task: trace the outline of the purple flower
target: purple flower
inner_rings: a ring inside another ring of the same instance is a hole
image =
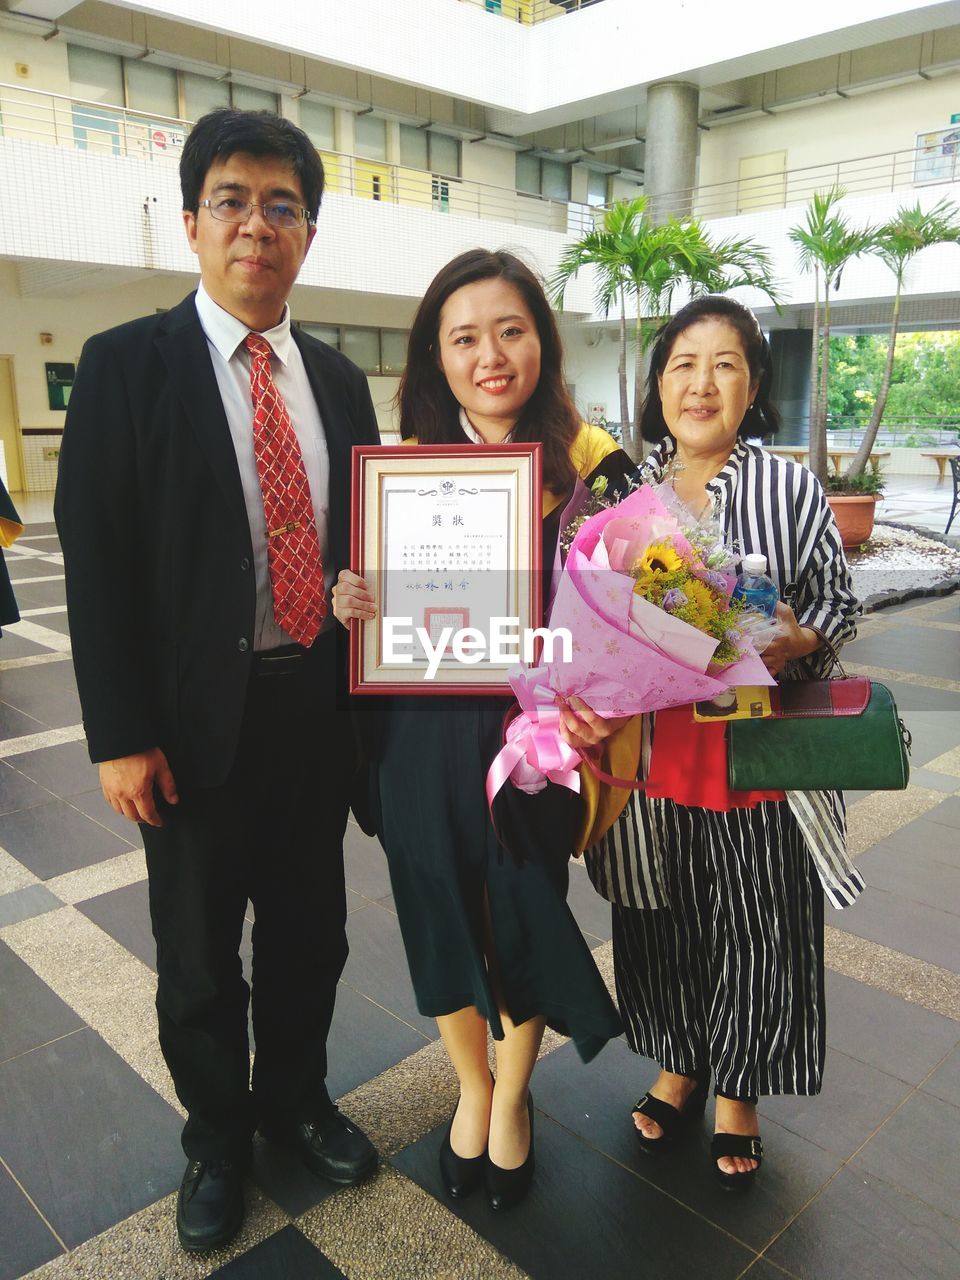
[[[678,588],[674,588],[665,592],[662,601],[662,605],[665,610],[669,612],[673,612],[688,603],[688,598],[684,592]]]
[[[726,595],[727,592],[727,581],[723,575],[716,571],[708,571],[702,576],[705,583],[716,591]]]

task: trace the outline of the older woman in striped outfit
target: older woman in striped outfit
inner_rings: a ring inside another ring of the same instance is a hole
[[[645,720],[640,773],[647,781],[586,861],[596,889],[613,903],[613,943],[618,996],[630,1045],[662,1066],[660,1076],[632,1111],[641,1150],[660,1153],[704,1107],[711,1078],[716,1092],[715,1137],[710,1151],[720,1182],[729,1190],[750,1186],[762,1157],[756,1109],[759,1094],[817,1094],[824,1061],[823,886],[836,907],[853,901],[863,884],[846,855],[842,798],[834,793],[735,793],[727,790],[723,724],[694,724],[686,707]],[[728,297],[708,296],[690,302],[663,328],[653,351],[643,426],[645,438],[658,441],[646,465],[654,480],[667,481],[696,516],[713,513],[741,553],[764,553],[781,594],[779,636],[763,656],[769,670],[783,680],[822,676],[832,664],[823,639],[836,647],[854,635],[858,608],[837,530],[820,485],[810,471],[746,441],[776,429],[779,418],[769,401],[771,366],[769,348],[752,313]]]

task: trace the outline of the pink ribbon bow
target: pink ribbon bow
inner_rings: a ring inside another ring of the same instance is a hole
[[[521,714],[515,717],[507,727],[505,744],[489,768],[486,781],[486,792],[489,806],[510,777],[520,789],[532,794],[542,789],[548,780],[579,793],[580,779],[577,767],[581,762],[580,754],[564,741],[560,733],[560,712],[554,691],[547,682],[547,670],[541,668],[517,669],[511,672],[510,681],[521,708]]]

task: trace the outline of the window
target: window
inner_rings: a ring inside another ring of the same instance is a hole
[[[355,116],[355,151],[357,156],[374,160],[386,160],[386,123],[384,119],[372,113]]]
[[[400,124],[400,164],[405,167],[448,177],[460,177],[461,145],[458,139],[431,130]],[[433,202],[437,203],[437,193],[435,189]]]
[[[355,326],[334,326],[311,323],[303,323],[300,327],[308,334],[343,352],[369,376],[399,376],[405,367],[408,337],[408,331]]]
[[[230,106],[230,85],[225,81],[220,81],[208,76],[192,73],[183,73],[182,80],[184,118],[194,122],[212,110]]]
[[[326,343],[336,349],[340,350],[340,330],[338,326],[326,326],[315,324],[302,324],[303,330],[311,336]]]
[[[555,200],[570,201],[570,165],[558,161],[539,157],[526,153],[518,153],[516,159],[516,185],[519,192],[541,195]]]
[[[405,167],[425,171],[430,168],[429,157],[428,130],[418,128],[414,126],[400,124],[400,164]]]
[[[461,170],[461,145],[458,139],[443,134],[427,130],[430,154],[428,167],[432,172],[451,177],[459,177]]]
[[[381,371],[383,375],[400,375],[405,368],[408,338],[408,331],[388,330],[381,330]]]
[[[342,334],[341,350],[367,374],[380,374],[380,346],[378,329],[354,328],[343,328]]]
[[[445,179],[433,176],[431,186],[431,195],[432,205],[435,210],[446,213],[449,212],[449,182]]]
[[[531,156],[527,153],[518,153],[516,157],[516,185],[518,191],[534,194],[540,194],[540,161],[538,157]]]
[[[563,201],[570,201],[570,165],[544,158],[541,162],[541,191],[544,196]]]
[[[118,56],[80,47],[68,46],[68,64],[72,88],[76,97],[90,101],[121,105],[124,99],[122,59]],[[119,116],[118,112],[74,103],[72,107],[72,121],[75,146],[79,149],[97,151],[117,155],[121,154]]]
[[[590,206],[601,206],[606,204],[608,200],[607,191],[607,175],[596,170],[589,170],[587,180],[587,194],[586,203]]]
[[[141,61],[124,60],[126,76],[126,105],[131,109],[151,115],[179,118],[180,109],[177,72],[170,68]]]
[[[318,150],[335,151],[335,117],[334,108],[326,104],[300,99],[300,125]]]
[[[276,113],[278,109],[278,95],[270,91],[238,84],[230,84],[231,104],[234,108],[241,110],[266,110]]]
[[[72,92],[77,97],[92,101],[109,103],[115,106],[123,106],[125,100],[123,82],[123,61],[119,56],[78,46],[68,45],[68,66]]]
[[[231,106],[238,109],[278,111],[279,100],[276,93],[190,72],[182,72],[139,59],[126,59],[114,54],[68,44],[67,51],[71,90],[75,97],[141,112],[146,115],[195,121],[213,109]]]

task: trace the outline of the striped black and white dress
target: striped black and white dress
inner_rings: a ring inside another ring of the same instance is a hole
[[[687,807],[635,793],[615,826],[585,857],[596,890],[613,903],[613,941],[618,998],[631,1047],[681,1075],[712,1069],[719,1093],[744,1099],[772,1093],[818,1093],[824,1054],[823,977],[823,890],[838,909],[855,901],[864,883],[846,853],[843,796],[830,792],[786,792],[786,800],[723,812]],[[783,600],[792,606],[800,625],[815,628],[837,648],[854,635],[860,606],[853,592],[841,542],[820,484],[808,469],[739,440],[723,470],[706,486],[728,541],[743,553],[764,553]],[[781,678],[813,678],[827,674],[832,659],[822,649],[790,665]],[[646,473],[654,482],[662,478],[676,448],[669,437],[647,458]],[[648,764],[652,729],[649,718],[644,725],[641,769]]]

